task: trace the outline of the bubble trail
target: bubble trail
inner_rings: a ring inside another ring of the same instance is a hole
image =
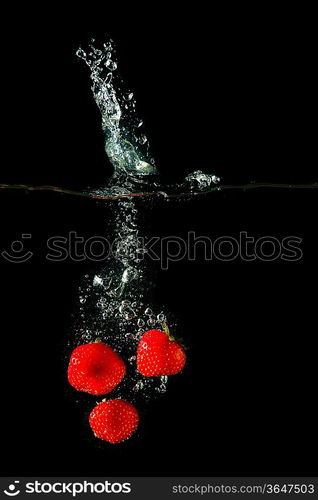
[[[90,44],[87,50],[79,49],[76,55],[84,60],[90,71],[93,96],[102,116],[102,126],[105,136],[105,151],[114,168],[114,173],[105,187],[90,192],[90,196],[102,199],[106,196],[112,199],[118,199],[118,203],[113,207],[112,220],[107,230],[112,231],[115,243],[104,267],[85,276],[80,288],[79,303],[79,314],[74,326],[74,334],[75,344],[81,344],[99,339],[111,346],[123,357],[128,366],[128,376],[113,393],[132,399],[142,396],[146,398],[165,391],[167,380],[145,377],[138,372],[136,366],[136,352],[139,341],[143,333],[150,329],[163,329],[163,324],[171,319],[164,307],[150,302],[150,297],[152,278],[143,258],[143,246],[140,242],[141,232],[140,216],[134,198],[138,189],[152,190],[159,186],[152,180],[158,172],[149,151],[149,143],[142,126],[142,122],[136,113],[136,103],[132,92],[124,89],[124,85],[117,72],[118,65],[112,40],[97,48]]]

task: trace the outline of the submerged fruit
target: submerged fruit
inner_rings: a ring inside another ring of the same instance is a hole
[[[182,370],[186,361],[186,355],[182,346],[178,343],[167,333],[157,330],[150,330],[143,334],[138,345],[137,356],[137,370],[143,375],[148,377],[157,376],[166,376],[176,374]]]
[[[139,420],[139,415],[137,410],[133,405],[122,399],[113,399],[98,404],[92,411],[89,417],[89,423],[96,437],[114,444],[124,441],[131,436],[138,426]]]
[[[126,371],[125,364],[119,355],[110,347],[104,343],[100,342],[85,344],[79,346],[72,352],[68,368],[68,379],[70,384],[79,391],[86,392],[95,395],[101,395],[106,394],[113,390],[121,381],[125,375]]]

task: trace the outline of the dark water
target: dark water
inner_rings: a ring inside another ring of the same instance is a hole
[[[91,272],[92,263],[67,261],[56,263],[45,261],[45,239],[52,234],[67,236],[70,230],[87,237],[100,233],[107,215],[107,207],[90,201],[77,202],[42,194],[1,196],[2,210],[11,208],[10,219],[4,221],[3,241],[8,242],[27,228],[34,235],[30,248],[36,253],[31,262],[23,264],[1,263],[3,282],[3,350],[10,355],[10,379],[3,387],[3,400],[10,401],[7,425],[12,431],[7,443],[8,457],[7,466],[25,471],[25,461],[31,447],[36,448],[40,456],[47,453],[47,465],[36,457],[30,466],[44,472],[48,469],[63,473],[71,467],[79,473],[101,471],[105,466],[114,473],[119,467],[122,472],[167,474],[171,467],[180,474],[197,473],[207,474],[211,466],[219,471],[259,471],[254,458],[260,451],[270,453],[280,440],[281,446],[271,461],[271,470],[291,470],[301,467],[294,453],[304,452],[311,442],[314,372],[314,330],[312,324],[316,300],[311,287],[317,273],[316,250],[317,240],[311,221],[317,204],[313,193],[270,193],[254,192],[201,199],[190,203],[163,204],[147,211],[148,234],[185,237],[190,230],[213,239],[223,235],[237,237],[238,231],[247,231],[250,236],[272,235],[279,239],[287,235],[302,237],[303,258],[298,262],[243,262],[238,259],[231,262],[205,261],[203,252],[199,250],[195,261],[184,260],[172,263],[167,270],[153,269],[156,274],[155,303],[163,303],[178,319],[178,331],[188,348],[188,364],[182,376],[171,377],[167,393],[148,403],[140,398],[141,424],[136,436],[118,448],[107,447],[91,436],[86,417],[95,400],[83,395],[78,396],[68,388],[65,373],[67,364],[65,343],[73,323],[70,312],[76,309],[77,289],[83,275]],[[15,429],[21,427],[21,413],[13,408],[23,408],[23,426],[29,430],[17,436]],[[249,449],[249,454],[243,461],[241,457],[242,448]],[[193,464],[187,455],[197,454],[199,458]],[[209,463],[201,456],[204,450],[209,453]],[[60,455],[58,464],[52,457]],[[66,457],[59,453],[67,448]]]
[[[231,262],[207,261],[199,248],[196,261],[180,260],[164,270],[150,262],[156,285],[153,301],[166,307],[177,319],[178,332],[188,347],[188,364],[183,374],[169,381],[167,392],[149,403],[140,401],[141,425],[136,436],[117,448],[102,445],[91,436],[86,417],[95,401],[70,392],[65,377],[67,348],[82,275],[93,272],[91,261],[48,262],[45,258],[47,237],[75,232],[85,237],[103,234],[113,215],[114,204],[75,199],[53,193],[1,193],[2,225],[2,249],[22,234],[31,233],[30,247],[35,257],[23,264],[12,264],[1,259],[2,286],[3,350],[5,354],[3,394],[6,463],[7,473],[53,475],[82,474],[147,475],[213,475],[308,474],[310,468],[309,455],[313,448],[314,410],[314,328],[317,237],[316,231],[317,193],[311,191],[262,190],[245,193],[218,193],[186,202],[137,202],[145,235],[186,237],[189,231],[213,239],[228,236],[236,238],[241,231],[256,238],[270,236],[280,240],[291,235],[302,239],[303,258],[298,261],[245,262],[237,258]],[[310,31],[303,39],[304,50],[298,52],[298,41],[289,35],[287,50],[279,26],[273,27],[270,39],[265,28],[244,30],[234,22],[230,27],[224,19],[215,35],[207,25],[196,38],[181,28],[177,37],[171,26],[163,43],[159,27],[146,44],[143,35],[110,26],[111,36],[117,36],[124,75],[133,87],[164,182],[177,181],[197,169],[219,175],[226,183],[267,182],[306,183],[318,180],[313,162],[313,130],[310,125],[311,95]],[[25,98],[11,101],[6,128],[13,133],[7,143],[10,161],[2,164],[1,182],[62,185],[78,189],[103,186],[112,169],[104,155],[98,112],[88,92],[89,78],[74,57],[74,50],[92,34],[89,28],[70,27],[66,22],[56,40],[56,30],[44,23],[37,31],[26,30],[29,54],[37,50],[37,58],[22,57],[22,74],[33,75],[23,81]],[[16,96],[22,80],[10,79],[10,92]],[[17,46],[25,31],[15,29]],[[41,79],[35,71],[41,65]]]

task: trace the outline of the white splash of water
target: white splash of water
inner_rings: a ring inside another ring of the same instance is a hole
[[[142,130],[142,122],[138,117],[136,111],[136,103],[133,93],[122,89],[122,82],[117,71],[118,64],[116,58],[113,41],[109,40],[99,48],[94,46],[95,41],[93,40],[86,51],[80,48],[76,52],[77,56],[85,61],[90,70],[90,77],[92,81],[92,89],[93,95],[102,117],[102,125],[105,136],[105,150],[117,173],[124,172],[130,175],[152,175],[157,174],[157,170],[149,151],[149,142]]]

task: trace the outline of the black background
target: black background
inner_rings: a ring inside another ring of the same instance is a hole
[[[48,263],[45,259],[45,238],[73,230],[84,235],[101,234],[113,206],[51,193],[0,192],[2,230],[1,252],[23,233],[33,234],[29,246],[35,255],[29,263],[11,264],[1,258],[1,351],[2,449],[5,453],[5,475],[182,475],[313,475],[314,423],[314,349],[317,266],[317,193],[309,190],[257,190],[248,192],[220,193],[186,202],[166,202],[153,207],[140,203],[147,213],[149,231],[155,234],[184,236],[191,231],[214,238],[246,231],[252,236],[302,237],[303,258],[298,262],[205,262],[200,254],[195,262],[184,261],[172,264],[167,271],[158,271],[158,297],[179,319],[179,327],[189,348],[187,366],[183,375],[172,379],[167,394],[141,408],[141,422],[137,436],[116,447],[101,443],[92,437],[86,421],[91,407],[67,387],[65,347],[80,278],[91,267],[89,262]],[[62,9],[17,11],[4,17],[6,32],[2,46],[2,120],[6,133],[2,152],[1,181],[5,183],[48,184],[78,189],[104,184],[112,169],[104,155],[99,113],[93,101],[87,71],[74,55],[76,48],[93,36],[100,38],[108,34],[116,40],[121,74],[135,94],[155,158],[165,181],[182,179],[188,172],[199,169],[218,174],[224,183],[262,182],[307,183],[317,181],[313,119],[317,116],[314,106],[314,38],[310,12],[230,9],[210,12],[145,8],[133,13],[124,8],[117,12],[86,5],[67,13]]]

